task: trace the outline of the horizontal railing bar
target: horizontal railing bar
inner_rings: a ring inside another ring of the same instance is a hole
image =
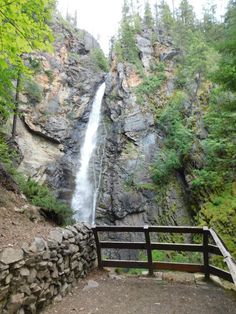
[[[223,256],[222,255],[222,254],[219,248],[217,247],[219,246],[213,245],[208,245],[208,252],[214,254]]]
[[[213,266],[209,266],[210,274],[217,276],[233,283],[234,283],[233,279],[230,273],[228,272]]]
[[[142,268],[147,269],[148,267],[148,262],[141,261],[137,261],[119,260],[105,260],[101,262],[101,263],[103,267],[110,267],[127,268]]]
[[[203,247],[202,245],[190,244],[182,244],[174,243],[176,244],[168,243],[151,243],[151,248],[152,250],[156,250],[175,251],[182,251],[199,252],[203,252]],[[128,242],[108,241],[100,241],[100,247],[104,249],[104,248],[109,249],[107,248],[114,249],[146,249],[148,245],[144,242]]]
[[[199,272],[203,273],[204,271],[204,266],[199,264],[178,263],[159,262],[154,262],[153,264],[153,268],[159,270],[168,270],[181,271],[193,273]]]
[[[109,241],[100,241],[100,246],[101,248],[122,249],[146,249],[147,245],[145,242],[127,242]]]
[[[153,243],[151,244],[152,250],[156,250],[173,251],[181,251],[198,252],[203,252],[203,247],[202,245],[194,244],[185,244],[173,243],[175,244],[169,243]]]
[[[96,230],[99,232],[144,232],[144,231],[143,227],[127,226],[96,226]]]
[[[191,233],[202,234],[203,232],[203,228],[199,227],[178,226],[177,226],[151,226],[148,228],[149,232],[153,232],[172,233]],[[144,232],[144,228],[141,226],[96,226],[96,230],[99,232],[106,232],[104,231],[111,232]]]
[[[176,263],[158,262],[153,262],[152,266],[154,270],[167,270],[184,271],[193,273],[198,272],[204,272],[204,266],[199,264]],[[148,267],[148,262],[142,261],[138,261],[118,260],[105,260],[101,262],[101,263],[103,267],[107,267],[128,268],[142,268],[147,269]]]
[[[150,226],[149,228],[149,232],[153,232],[170,233],[188,233],[199,234],[203,234],[203,228],[199,227],[194,227],[176,226]]]

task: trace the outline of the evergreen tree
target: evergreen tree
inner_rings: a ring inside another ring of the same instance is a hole
[[[218,46],[219,51],[221,54],[221,59],[220,63],[219,68],[215,75],[215,81],[222,84],[227,89],[232,91],[236,91],[236,1],[231,1],[229,4],[227,14],[226,13],[225,25],[223,33],[224,35],[223,39]]]
[[[171,13],[171,11],[168,4],[163,0],[162,0],[160,5],[159,6],[160,25],[165,33],[169,35],[171,34],[173,29],[174,25],[175,22]]]
[[[148,0],[145,4],[144,13],[144,22],[146,26],[150,29],[153,29],[154,27],[154,20],[152,14],[151,8],[149,3]]]
[[[139,26],[141,31],[141,25],[137,26],[137,23],[135,26],[134,19],[131,13],[132,9],[131,3],[126,0],[125,0],[123,5],[122,12],[122,18],[120,27],[119,32],[119,37],[117,42],[115,46],[115,50],[116,54],[120,60],[121,61],[126,61],[136,65],[140,64],[138,49],[136,43],[136,39],[137,29]]]
[[[177,19],[186,27],[192,30],[195,24],[195,14],[193,8],[193,6],[189,4],[188,0],[182,0],[177,11]]]

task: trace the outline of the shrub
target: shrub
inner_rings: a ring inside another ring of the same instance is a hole
[[[162,184],[163,182],[167,183],[168,180],[170,175],[175,171],[179,169],[180,169],[181,165],[180,159],[175,150],[168,150],[166,149],[163,154],[159,155],[156,160],[153,166],[152,167],[152,178],[154,183],[157,184]]]
[[[158,126],[166,135],[165,139],[164,144],[163,154],[159,155],[152,168],[152,172],[153,174],[152,178],[155,184],[160,184],[163,182],[167,182],[170,176],[174,171],[179,170],[183,167],[184,162],[188,159],[193,143],[193,136],[192,131],[185,126],[185,121],[182,108],[184,102],[186,98],[185,94],[181,92],[177,92],[163,111],[157,121]]]
[[[37,182],[31,179],[26,180],[21,176],[18,175],[16,178],[21,190],[27,198],[33,205],[41,207],[46,216],[54,221],[60,225],[64,225],[74,223],[72,218],[73,214],[73,210],[66,204],[62,202],[57,200],[49,190],[47,186],[38,184]]]
[[[38,103],[42,100],[43,96],[43,90],[38,84],[33,81],[29,80],[31,81],[26,81],[25,84],[24,88],[25,92],[27,95],[30,101],[34,103]]]
[[[143,82],[136,88],[136,92],[137,100],[140,104],[141,103],[144,101],[144,95],[148,97],[154,93],[161,87],[163,82],[166,78],[164,73],[159,73],[158,75],[154,75],[150,76],[144,78]]]
[[[236,258],[236,232],[235,234],[236,226],[236,183],[226,184],[223,191],[218,194],[212,194],[209,201],[204,204],[198,214],[197,219],[197,223],[203,226],[206,225],[215,229],[222,238],[229,250],[229,251],[233,253],[234,258]]]
[[[10,159],[11,153],[7,144],[4,139],[0,135],[0,162],[4,164],[10,164],[11,162],[11,157]]]

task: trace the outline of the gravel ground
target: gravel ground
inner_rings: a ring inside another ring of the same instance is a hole
[[[65,297],[62,301],[48,307],[43,313],[46,314],[68,314],[72,313],[89,314],[172,314],[222,314],[226,313],[231,314],[236,314],[236,296],[235,292],[225,290],[213,284],[202,284],[170,282],[162,281],[154,278],[122,276],[109,276],[104,272],[101,273],[97,272],[92,274],[86,280],[81,280],[69,295]]]

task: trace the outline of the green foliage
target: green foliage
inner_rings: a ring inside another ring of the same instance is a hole
[[[132,2],[124,1],[122,12],[122,19],[120,24],[118,38],[115,43],[114,47],[114,51],[116,55],[118,62],[128,62],[135,65],[137,69],[140,74],[143,72],[142,65],[139,55],[139,51],[136,42],[136,34],[141,33],[141,19],[139,13],[135,9]]]
[[[152,167],[152,178],[154,183],[157,184],[167,183],[171,174],[175,171],[180,169],[182,165],[181,164],[180,158],[177,153],[174,149],[164,149],[158,156],[153,166]]]
[[[154,27],[154,20],[152,14],[151,8],[149,2],[147,2],[145,3],[144,12],[144,22],[146,26],[150,29],[153,29]]]
[[[91,57],[96,66],[101,70],[105,72],[108,72],[109,70],[109,66],[108,61],[103,52],[100,48],[93,48],[91,52]]]
[[[235,115],[236,103],[236,98],[232,93],[225,92],[218,88],[212,89],[208,110],[205,116],[205,123],[208,130],[208,137],[201,142],[203,152],[205,157],[203,169],[194,170],[194,178],[192,181],[193,192],[197,194],[201,193],[205,190],[215,191],[221,189],[226,182],[232,182],[235,178],[235,167],[236,147],[234,143],[235,137],[236,113]]]
[[[51,21],[52,10],[54,9],[55,1],[53,0],[30,0],[28,1],[24,0],[14,1],[2,0],[0,8],[1,47],[0,52],[0,118],[7,118],[14,108],[14,87],[11,82],[16,79],[19,72],[24,75],[29,74],[29,70],[25,65],[23,60],[26,54],[40,50],[51,50],[51,45],[49,44],[53,41],[52,32],[47,24]]]
[[[0,163],[4,163],[3,164],[10,167],[12,165],[12,161],[15,155],[13,150],[11,149],[10,148],[5,139],[4,135],[0,133]]]
[[[72,224],[73,220],[72,218],[73,214],[73,210],[66,204],[57,200],[45,185],[41,185],[31,179],[25,180],[24,177],[17,175],[16,178],[21,190],[27,198],[33,205],[41,207],[47,216],[49,218],[55,221],[60,225]]]
[[[50,83],[52,83],[54,79],[54,74],[52,70],[46,70],[44,71],[48,78]]]
[[[227,184],[222,192],[217,194],[212,194],[208,202],[204,204],[198,214],[197,219],[197,223],[201,225],[207,225],[215,229],[217,233],[221,236],[223,240],[226,244],[229,250],[233,255],[236,259],[236,182]]]
[[[182,25],[189,29],[193,28],[195,23],[195,14],[193,8],[193,6],[189,4],[188,0],[182,0],[179,5],[179,7],[177,11],[177,21],[180,21]]]
[[[224,26],[223,37],[218,46],[219,51],[221,54],[221,58],[220,62],[219,69],[215,74],[215,81],[223,85],[225,89],[228,89],[232,91],[236,91],[236,7],[235,3],[229,7],[226,17],[226,21]]]
[[[207,44],[203,34],[199,31],[195,31],[187,30],[183,37],[181,32],[176,33],[175,40],[175,44],[183,49],[183,53],[178,58],[179,64],[175,84],[177,88],[181,88],[187,90],[191,93],[193,93],[193,85],[197,76],[199,84],[205,79],[210,78],[216,70],[219,59],[219,54],[211,46]]]
[[[34,103],[38,103],[42,100],[43,96],[43,90],[36,82],[32,80],[29,80],[25,82],[24,90],[28,97],[30,102]]]
[[[156,184],[160,184],[168,181],[171,174],[175,171],[181,169],[188,158],[191,148],[193,144],[193,135],[190,129],[185,126],[183,105],[186,100],[186,95],[182,92],[177,92],[172,98],[169,104],[165,107],[157,121],[158,126],[166,135],[164,143],[164,147],[161,152],[157,157],[156,161],[152,168],[153,179]]]
[[[201,255],[203,254],[197,253],[180,252],[170,251],[159,251],[154,250],[152,253],[153,262],[154,261],[172,262],[175,263],[197,263],[201,262],[202,258]]]
[[[136,90],[137,102],[141,104],[144,101],[145,97],[144,99],[145,96],[148,97],[157,91],[162,85],[166,77],[164,73],[160,73],[157,75],[153,75],[145,77],[141,84],[136,88]]]
[[[139,54],[138,49],[136,45],[135,32],[135,30],[132,24],[128,21],[124,20],[121,25],[120,34],[120,46],[122,50],[122,60],[131,63],[135,65],[139,63],[140,63]]]
[[[13,96],[14,96],[13,92],[14,88],[12,81],[14,79],[16,79],[16,73],[14,69],[9,67],[6,61],[1,59],[1,56],[0,58],[0,123],[4,121],[9,115],[9,114],[13,112],[14,108]]]
[[[175,22],[170,9],[168,5],[165,1],[162,1],[159,7],[160,22],[159,22],[163,29],[166,34],[169,35],[171,34],[174,27]]]

